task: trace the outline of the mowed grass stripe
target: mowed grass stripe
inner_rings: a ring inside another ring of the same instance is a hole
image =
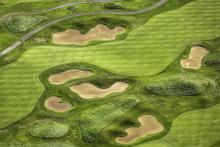
[[[220,104],[219,104],[210,108],[188,112],[181,115],[177,117],[174,121],[170,131],[167,135],[160,139],[159,140],[137,146],[138,147],[150,147],[154,146],[159,147],[190,147],[207,147],[211,146],[218,141],[219,141],[220,131],[220,119],[219,115],[220,111]]]
[[[220,2],[217,0],[198,0],[192,2],[177,10],[171,11],[155,16],[144,25],[129,33],[126,39],[122,41],[105,43],[95,45],[87,47],[55,46],[36,46],[28,49],[19,60],[0,70],[0,81],[1,85],[0,98],[4,100],[4,104],[0,105],[3,109],[8,109],[8,113],[4,111],[4,117],[1,117],[2,114],[0,109],[0,128],[8,125],[28,114],[33,109],[34,105],[43,91],[43,87],[39,80],[39,74],[49,68],[62,64],[73,62],[85,62],[97,65],[117,74],[136,76],[146,76],[155,74],[160,72],[166,68],[181,52],[189,43],[201,40],[206,40],[220,36]],[[28,102],[27,108],[18,116],[16,113],[17,109],[20,109]],[[7,114],[14,114],[14,117],[7,118]],[[29,87],[27,91],[18,85],[25,85],[24,88]],[[16,88],[16,93],[10,90]],[[10,103],[10,107],[8,107],[6,103]]]

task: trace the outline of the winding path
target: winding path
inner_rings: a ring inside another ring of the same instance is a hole
[[[4,22],[7,18],[12,16],[20,14],[31,15],[37,15],[45,13],[54,11],[60,9],[64,8],[65,7],[77,5],[82,4],[97,3],[104,3],[111,2],[124,1],[122,0],[92,0],[88,1],[74,2],[72,2],[68,3],[53,7],[50,8],[45,10],[41,10],[37,12],[26,13],[24,12],[14,12],[4,15],[0,17],[0,23]]]
[[[6,55],[15,49],[19,46],[21,45],[34,35],[39,32],[55,24],[69,19],[83,16],[98,15],[104,15],[102,14],[109,15],[131,15],[145,13],[155,9],[165,4],[169,1],[167,0],[160,0],[160,1],[152,5],[152,6],[137,10],[131,11],[123,11],[125,12],[119,11],[107,11],[91,12],[79,13],[77,14],[67,15],[61,18],[56,19],[47,23],[43,24],[39,26],[33,30],[29,32],[23,36],[22,35],[21,39],[5,49],[1,52],[0,53],[0,57]]]

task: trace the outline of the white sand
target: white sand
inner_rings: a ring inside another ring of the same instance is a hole
[[[139,121],[141,125],[138,127],[133,127],[125,129],[126,133],[127,131],[127,136],[121,137],[116,138],[116,142],[120,143],[121,144],[127,144],[132,143],[138,139],[146,136],[149,135],[153,134],[158,133],[164,130],[164,128],[157,120],[154,116],[150,115],[146,115],[139,117],[138,120]]]
[[[208,53],[207,49],[203,47],[199,46],[195,46],[191,48],[191,51],[189,55],[188,59],[182,59],[181,61],[181,65],[183,68],[192,69],[199,69],[201,66],[201,62],[202,60]]]
[[[72,105],[70,103],[66,102],[61,102],[62,99],[58,97],[53,96],[53,97],[48,98],[45,102],[46,109],[47,108],[50,110],[57,112],[64,112],[68,111],[72,109]]]
[[[82,98],[86,99],[101,98],[111,94],[116,93],[122,92],[126,90],[128,86],[128,84],[123,82],[117,82],[115,83],[110,87],[105,89],[103,89],[99,88],[94,85],[90,83],[84,83],[77,85],[72,86],[71,85],[70,90],[76,93]]]
[[[71,69],[73,70],[68,70],[57,74],[51,75],[49,78],[49,82],[56,85],[65,83],[66,82],[69,80],[79,78],[84,78],[92,76],[94,74],[90,71],[75,69]]]
[[[81,34],[80,31],[79,31],[75,29],[67,29],[66,31],[62,32],[54,33],[53,36],[52,42],[56,44],[69,44],[84,45],[91,41],[98,40],[113,40],[116,38],[117,34],[121,33],[125,31],[125,29],[121,27],[117,27],[113,29],[109,29],[107,26],[100,24],[98,24],[95,28],[91,29],[88,33],[84,34]]]

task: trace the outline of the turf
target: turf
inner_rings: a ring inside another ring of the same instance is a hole
[[[219,63],[218,59],[219,51],[219,40],[205,41],[205,45],[209,49],[210,53],[204,60],[202,68],[196,71],[182,69],[180,66],[180,59],[188,55],[189,50],[189,46],[192,42],[212,39],[220,35],[220,29],[219,9],[220,3],[216,0],[209,0],[209,4],[204,0],[197,0],[186,5],[182,8],[155,16],[142,26],[130,32],[123,41],[118,40],[114,42],[91,44],[89,47],[69,46],[42,45],[29,48],[25,45],[27,49],[21,57],[15,62],[0,68],[0,100],[0,128],[10,125],[9,127],[0,130],[0,141],[18,144],[22,144],[49,143],[44,145],[53,146],[54,140],[41,140],[27,135],[28,129],[38,120],[48,120],[70,125],[71,131],[68,135],[58,140],[62,145],[91,146],[120,146],[113,140],[117,136],[123,136],[127,134],[123,131],[126,127],[133,126],[138,126],[136,119],[140,114],[153,114],[165,127],[164,132],[138,141],[137,144],[145,143],[141,146],[195,146],[195,144],[202,147],[210,146],[219,144],[219,119],[217,115],[219,110],[219,105],[207,109],[190,112],[180,115],[182,113],[191,110],[210,107],[219,102]],[[86,81],[96,84],[101,87],[107,87],[118,80],[125,81],[129,84],[129,88],[119,96],[117,95],[112,95],[100,100],[89,101],[83,100],[78,96],[68,91],[70,85]],[[74,68],[92,70],[96,76],[84,79],[70,81],[63,85],[57,87],[53,86],[48,83],[48,76],[56,72]],[[63,114],[59,114],[47,111],[43,105],[44,100],[51,95],[56,95],[62,97],[75,106],[73,110]],[[156,88],[156,92],[143,89],[149,84],[153,83]],[[149,144],[144,142],[166,135],[164,134],[168,133],[165,137]],[[167,91],[171,89],[171,93],[157,92],[158,88]],[[183,77],[184,81],[175,80],[178,76]],[[133,101],[124,101],[131,97]],[[9,125],[18,120],[17,124]],[[81,62],[91,63],[95,65],[86,64]],[[84,141],[93,142],[93,145]],[[194,94],[187,95],[190,91]],[[137,99],[141,104],[136,104]],[[171,126],[170,133],[167,132]],[[173,120],[175,120],[172,126],[171,125]]]
[[[216,0],[210,0],[208,4],[205,0],[198,0],[188,4],[182,8],[177,10],[163,13],[152,18],[145,24],[130,33],[125,40],[116,42],[106,43],[81,48],[68,46],[36,46],[28,49],[19,60],[11,64],[1,68],[0,74],[1,78],[0,83],[1,93],[0,97],[3,99],[0,103],[0,117],[1,115],[0,128],[4,127],[16,121],[27,114],[32,110],[43,90],[43,88],[38,78],[39,74],[43,71],[51,67],[61,64],[78,61],[88,62],[99,66],[118,74],[137,76],[146,76],[159,73],[165,69],[181,52],[189,43],[199,40],[211,39],[220,35],[219,21],[219,11],[220,2]],[[204,10],[208,7],[208,13]],[[19,103],[13,103],[18,100],[19,98]],[[208,21],[203,21],[205,19]]]
[[[186,147],[184,146],[191,147],[208,147],[213,145],[219,141],[220,132],[220,128],[219,124],[220,122],[220,118],[218,115],[220,112],[220,106],[219,104],[209,108],[185,113],[176,118],[169,133],[164,137],[156,141],[155,141],[137,146],[138,147],[177,147],[175,146],[182,147]]]

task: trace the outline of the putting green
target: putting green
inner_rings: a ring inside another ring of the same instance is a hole
[[[181,52],[189,43],[200,40],[208,40],[220,36],[220,0],[198,0],[192,2],[177,10],[163,13],[152,18],[144,25],[130,33],[125,40],[116,42],[105,43],[87,47],[55,46],[37,46],[27,49],[20,59],[15,62],[0,69],[0,90],[0,101],[0,129],[16,121],[30,113],[43,91],[43,87],[39,80],[39,74],[44,71],[54,66],[71,62],[86,62],[105,68],[114,73],[125,75],[140,76],[146,76],[155,74],[160,72],[166,68]]]

